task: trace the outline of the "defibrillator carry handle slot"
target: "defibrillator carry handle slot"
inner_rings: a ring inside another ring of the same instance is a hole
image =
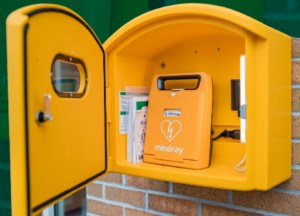
[[[201,76],[196,74],[186,74],[188,75],[170,76],[162,76],[158,77],[157,82],[157,88],[160,90],[171,90],[176,89],[176,90],[180,89],[185,90],[195,90],[199,88],[201,79]]]

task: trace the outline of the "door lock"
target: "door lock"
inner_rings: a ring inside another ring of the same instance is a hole
[[[52,115],[50,113],[50,105],[51,95],[49,94],[44,94],[44,111],[38,111],[36,115],[36,121],[39,123],[43,123],[49,121],[53,119]]]

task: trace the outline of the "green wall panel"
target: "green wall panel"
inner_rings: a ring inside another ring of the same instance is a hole
[[[136,17],[144,13],[154,9],[169,5],[175,4],[178,2],[175,0],[130,0],[126,1],[122,0],[112,0],[111,27],[111,33],[115,32],[115,31],[127,22]]]
[[[148,2],[145,0],[131,0],[127,1],[121,0],[112,0],[112,11],[111,13],[112,17],[111,22],[111,26],[112,32],[116,31],[117,29],[130,20],[143,13],[148,11]]]
[[[6,216],[10,216],[11,214],[11,208],[10,207],[7,203],[3,204],[3,207],[0,202],[0,215],[3,216],[1,215]]]
[[[190,3],[192,2],[197,3],[201,3],[212,4],[227,7],[243,13],[256,19],[261,21],[263,20],[264,4],[264,0],[244,0],[240,1],[230,0],[177,0],[178,3]]]
[[[264,4],[264,23],[283,32],[284,32],[289,35],[296,37],[300,37],[300,0],[265,0]]]
[[[0,190],[1,190],[0,195],[0,215],[3,216],[7,216],[11,215],[11,211],[10,192],[10,177],[9,164],[1,164],[0,162],[0,185],[1,183]]]

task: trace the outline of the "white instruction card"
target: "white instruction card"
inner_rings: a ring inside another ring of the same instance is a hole
[[[127,134],[127,130],[128,116],[129,103],[128,98],[125,91],[120,91],[119,94],[119,101],[120,105],[119,109],[120,111],[119,118],[120,124],[119,126],[120,130],[120,134]]]

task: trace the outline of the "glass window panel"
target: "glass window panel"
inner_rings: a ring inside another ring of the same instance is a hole
[[[82,97],[86,89],[87,84],[87,80],[85,68],[84,64],[80,60],[68,57],[61,55],[56,56],[52,66],[52,83],[55,90],[57,94],[61,97]]]

